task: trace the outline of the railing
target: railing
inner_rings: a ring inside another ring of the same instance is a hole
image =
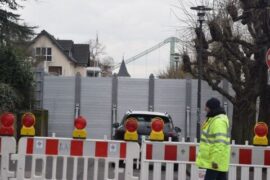
[[[180,180],[184,179],[197,180],[204,177],[199,177],[199,171],[195,164],[195,159],[198,148],[198,144],[195,142],[158,142],[144,141],[142,148],[141,165],[142,169],[140,173],[140,180],[147,180],[150,178],[149,173],[150,166],[153,166],[153,179],[158,180],[164,179],[169,180],[173,180],[177,179]],[[270,180],[270,147],[262,147],[247,145],[239,145],[231,144],[231,156],[229,173],[229,180],[239,180],[237,179],[246,180],[252,179],[260,180],[265,179]],[[163,169],[165,169],[165,173],[161,173]]]
[[[140,148],[138,144],[133,142],[116,141],[108,140],[94,140],[86,139],[86,140],[67,138],[43,137],[25,137],[20,139],[17,154],[15,154],[16,146],[14,146],[12,152],[10,148],[6,149],[8,143],[6,140],[3,152],[10,152],[2,154],[2,167],[4,165],[8,166],[8,160],[11,156],[11,159],[17,161],[17,166],[15,172],[13,173],[6,171],[1,172],[1,179],[5,180],[9,178],[15,180],[22,180],[29,179],[33,180],[50,179],[92,179],[96,180],[101,179],[111,180],[109,179],[118,180],[119,178],[119,174],[124,172],[124,179],[129,180],[135,180],[139,178],[134,176],[133,162],[137,159],[139,159],[140,152]],[[125,171],[123,168],[119,168],[119,162],[125,161]],[[114,166],[113,171],[108,167]],[[3,162],[3,157],[5,157],[7,161]]]
[[[195,166],[196,153],[199,145],[195,142],[160,142],[142,141],[141,150],[139,144],[135,142],[115,141],[111,140],[59,138],[57,137],[24,137],[20,139],[17,151],[15,138],[11,137],[0,137],[1,173],[1,180],[50,179],[81,179],[86,180],[90,179],[97,180],[120,180],[146,180],[150,179],[159,180],[163,179],[168,180],[198,180],[204,176],[199,177],[202,171]],[[270,180],[270,146],[264,147],[246,145],[239,145],[231,144],[231,157],[229,173],[229,180],[247,180],[251,179],[262,180]],[[141,162],[140,170],[136,170],[134,165],[139,158]],[[10,168],[12,161],[16,162],[16,167]]]

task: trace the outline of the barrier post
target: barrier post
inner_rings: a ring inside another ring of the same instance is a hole
[[[0,137],[0,145],[1,163],[1,180],[7,180],[15,176],[15,172],[9,171],[10,157],[12,153],[13,155],[16,151],[16,141],[14,137],[9,137],[5,136],[7,137]],[[4,145],[6,146],[3,146]]]

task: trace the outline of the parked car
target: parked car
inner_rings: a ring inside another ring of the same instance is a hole
[[[134,111],[128,110],[125,114],[121,122],[119,123],[114,123],[113,126],[115,129],[113,139],[118,140],[124,140],[124,134],[126,130],[124,125],[125,125],[126,120],[132,117],[137,119],[138,125],[138,130],[137,128],[138,136],[138,140],[140,144],[142,136],[146,136],[146,140],[148,138],[151,132],[151,122],[153,118],[158,118],[156,117],[163,119],[164,123],[164,130],[163,128],[164,134],[164,141],[168,141],[169,137],[171,137],[172,141],[179,141],[179,134],[182,130],[178,127],[175,127],[172,120],[171,116],[167,113],[156,112],[146,111]]]

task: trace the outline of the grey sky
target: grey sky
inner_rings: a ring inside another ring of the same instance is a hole
[[[95,39],[97,32],[101,43],[106,46],[106,52],[114,58],[115,63],[120,62],[123,55],[127,58],[131,57],[171,36],[176,36],[176,24],[179,23],[172,12],[173,5],[179,5],[177,0],[39,0],[37,1],[29,0],[23,3],[24,9],[20,10],[23,19],[30,25],[35,25],[39,27],[36,31],[39,32],[44,29],[59,39],[71,39],[77,43],[85,43],[90,39]],[[150,73],[156,73],[165,68],[169,63],[169,45],[168,45],[128,65],[127,67],[132,77],[148,77]]]

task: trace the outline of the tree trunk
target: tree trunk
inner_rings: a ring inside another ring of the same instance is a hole
[[[259,112],[258,121],[260,121],[265,122],[268,126],[269,128],[270,126],[270,87],[268,86],[267,86],[264,91],[260,97],[260,101]],[[268,139],[270,139],[270,133],[268,133]],[[269,143],[270,145],[270,140]]]
[[[257,61],[261,60],[260,63],[261,63],[260,66],[257,71],[258,71],[260,75],[257,77],[260,77],[260,79],[258,79],[260,91],[260,97],[259,112],[258,121],[261,122],[259,121],[265,122],[270,128],[270,87],[267,83],[268,79],[268,69],[265,62],[265,56],[267,51],[270,47],[270,46],[269,42],[268,44],[263,44],[267,46],[265,46],[260,48],[261,49],[265,49],[258,56],[256,60]],[[268,133],[268,139],[270,139],[270,133]]]
[[[233,114],[232,129],[231,134],[231,138],[233,141],[234,139],[236,144],[244,144],[247,139],[250,143],[252,143],[253,135],[254,135],[253,128],[256,122],[256,100],[253,98],[249,98],[245,97],[246,100],[238,100],[234,106]]]

